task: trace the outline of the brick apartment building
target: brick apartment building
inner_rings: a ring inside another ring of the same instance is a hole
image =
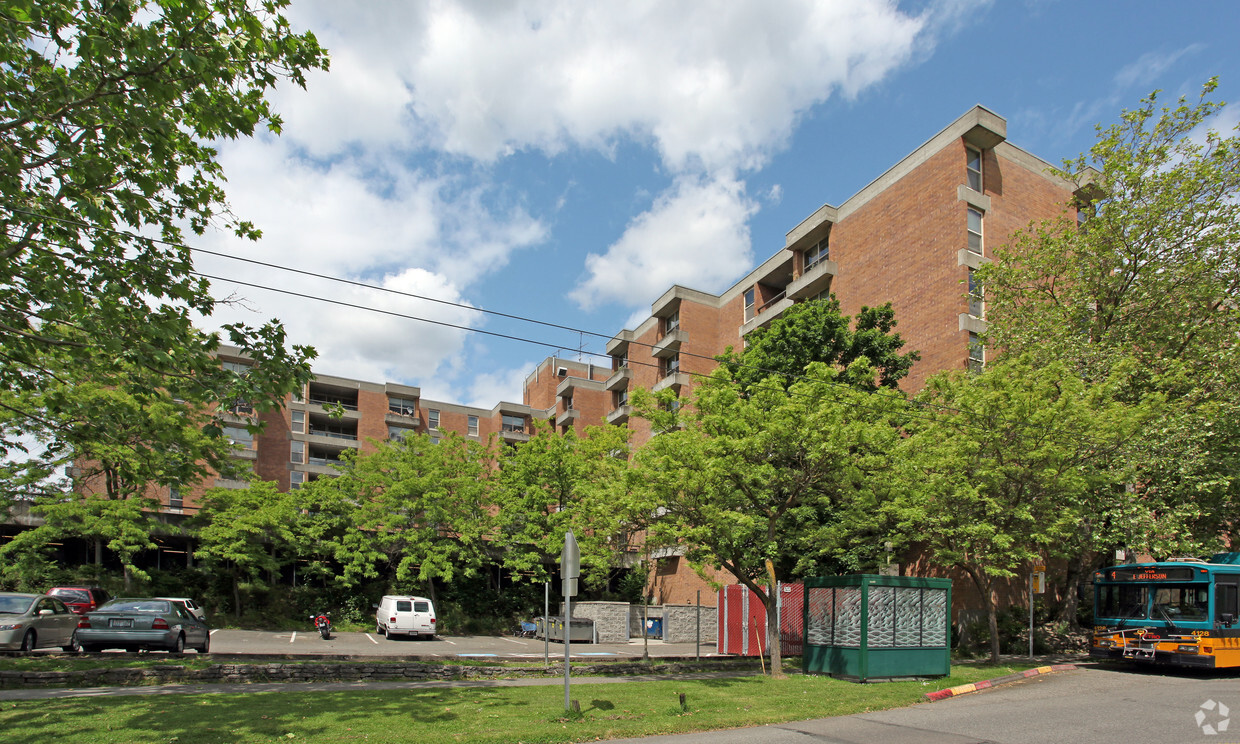
[[[986,329],[984,306],[970,278],[1005,237],[1033,221],[1055,218],[1075,202],[1074,185],[1050,174],[1050,164],[1007,142],[1005,119],[977,105],[839,206],[824,205],[786,233],[784,246],[720,295],[674,285],[652,304],[650,315],[634,329],[621,330],[605,345],[610,365],[597,365],[552,357],[545,360],[524,380],[522,404],[502,402],[488,410],[422,399],[419,387],[319,376],[279,411],[260,414],[266,428],[254,439],[243,428],[250,411],[235,409],[229,434],[241,445],[237,456],[253,461],[254,474],[288,489],[332,472],[344,450],[368,451],[376,440],[397,439],[415,431],[435,437],[446,430],[480,441],[522,442],[530,437],[533,419],[549,421],[560,431],[605,423],[631,426],[638,446],[650,438],[648,423],[631,417],[628,395],[637,387],[688,393],[695,375],[708,374],[727,347],[741,348],[748,333],[773,321],[794,303],[835,294],[845,314],[856,315],[862,306],[892,302],[906,350],[922,354],[902,386],[915,391],[935,372],[984,365],[986,356],[976,337]],[[707,585],[674,554],[663,555],[652,572],[653,593],[658,602],[688,603]],[[194,494],[165,494],[170,511],[193,508]],[[220,356],[226,364],[245,364],[245,360],[226,351]],[[331,417],[325,404],[343,407],[343,417]],[[210,485],[239,485],[218,480]]]

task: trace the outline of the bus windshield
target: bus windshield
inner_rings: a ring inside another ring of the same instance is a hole
[[[1171,585],[1157,587],[1153,597],[1153,619],[1161,619],[1172,623],[1181,621],[1196,622],[1209,620],[1208,603],[1208,587],[1200,585]]]
[[[1113,618],[1122,620],[1149,619],[1148,595],[1148,586],[1129,584],[1099,585],[1098,599],[1096,607],[1096,616],[1100,618]]]

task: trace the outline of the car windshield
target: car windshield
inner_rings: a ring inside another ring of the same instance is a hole
[[[57,597],[66,602],[77,603],[90,603],[90,598],[87,591],[79,589],[54,589],[48,594]]]
[[[136,599],[119,599],[109,602],[101,607],[99,611],[117,612],[160,613],[167,613],[171,611],[171,602],[160,600]]]
[[[1172,623],[1181,621],[1198,622],[1208,620],[1208,590],[1206,586],[1196,585],[1179,585],[1177,586],[1163,586],[1156,589],[1153,599],[1153,619],[1162,619]]]
[[[20,596],[0,596],[0,613],[5,614],[24,614],[30,607],[35,598]]]

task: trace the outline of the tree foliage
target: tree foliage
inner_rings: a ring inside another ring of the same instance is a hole
[[[810,363],[821,362],[841,370],[860,370],[865,368],[852,366],[857,359],[867,359],[869,377],[848,379],[851,384],[870,391],[879,387],[895,388],[920,356],[918,352],[900,353],[905,341],[894,331],[896,323],[891,303],[877,307],[862,307],[851,329],[852,319],[842,314],[838,300],[833,295],[828,299],[798,303],[788,308],[768,326],[757,328],[748,335],[746,348],[738,354],[730,351],[719,359],[730,376],[747,389],[768,376],[776,376],[786,388],[802,376]]]
[[[235,614],[238,618],[243,614],[244,604],[243,595],[268,588],[267,576],[274,574],[290,560],[287,551],[292,542],[292,528],[297,513],[290,494],[280,492],[274,483],[267,481],[255,481],[245,488],[213,488],[203,496],[199,513],[194,517],[193,532],[197,545],[194,551],[194,558],[213,570],[231,576]]]
[[[652,533],[683,548],[689,561],[725,569],[762,598],[771,627],[778,627],[776,583],[812,570],[824,555],[837,558],[856,547],[856,536],[873,522],[873,517],[858,524],[848,521],[860,513],[881,513],[902,486],[893,454],[899,435],[897,422],[906,405],[902,395],[860,391],[840,380],[873,378],[865,360],[856,360],[847,372],[838,372],[821,363],[811,364],[804,377],[785,388],[781,380],[769,378],[746,388],[720,368],[693,390],[691,404],[679,409],[679,425],[656,436],[637,453],[637,461],[662,515],[652,526]],[[659,415],[659,399],[640,391],[633,402],[643,416]],[[772,670],[780,670],[779,644],[772,644]]]

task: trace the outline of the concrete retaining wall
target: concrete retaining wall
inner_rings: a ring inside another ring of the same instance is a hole
[[[715,643],[717,639],[717,610],[713,607],[699,607],[695,605],[667,605],[662,606],[664,641],[670,643]],[[700,636],[698,633],[700,612]]]
[[[587,618],[594,620],[595,643],[626,643],[629,638],[629,604],[624,602],[606,602],[589,601],[572,604],[572,612],[574,620]]]

